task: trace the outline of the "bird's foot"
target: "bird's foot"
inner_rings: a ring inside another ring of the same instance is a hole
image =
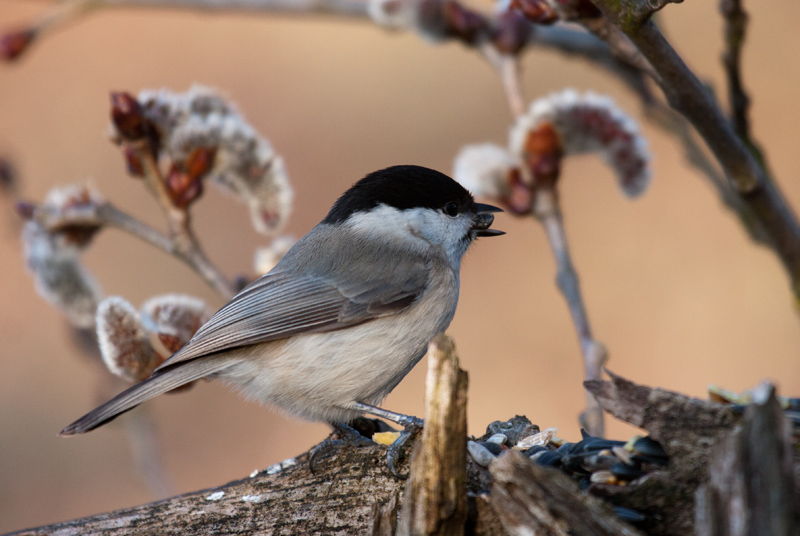
[[[423,420],[412,416],[407,416],[408,422],[398,424],[403,424],[404,428],[399,437],[389,446],[387,454],[387,465],[392,474],[397,478],[403,480],[407,479],[408,475],[401,475],[397,469],[397,464],[403,454],[402,450],[407,442],[422,430],[424,422]]]
[[[334,450],[344,447],[361,447],[374,444],[372,440],[365,437],[358,431],[347,424],[341,423],[330,424],[334,428],[334,433],[339,439],[328,438],[315,447],[310,456],[308,462],[311,473],[315,475],[315,465],[317,460],[323,457],[330,455]]]

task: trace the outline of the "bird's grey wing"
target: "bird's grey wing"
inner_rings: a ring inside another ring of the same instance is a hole
[[[335,330],[365,322],[374,318],[398,313],[411,305],[423,292],[427,283],[428,267],[426,262],[409,262],[402,272],[404,277],[399,282],[395,274],[373,274],[369,277],[353,278],[361,281],[357,284],[349,283],[347,274],[339,280],[292,272],[271,272],[255,281],[236,296],[201,327],[189,343],[161,365],[157,371],[206,355],[238,347],[285,338],[291,335]]]

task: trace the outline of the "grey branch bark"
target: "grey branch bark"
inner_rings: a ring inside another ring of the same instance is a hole
[[[652,11],[647,0],[628,0],[622,1],[596,0],[595,4],[613,23],[620,27],[649,62],[657,74],[656,79],[671,106],[684,115],[701,135],[721,165],[737,194],[750,209],[770,240],[771,244],[790,276],[796,296],[800,296],[800,225],[794,212],[777,186],[766,174],[750,151],[737,135],[706,89],[648,17],[647,12]]]
[[[756,402],[747,409],[742,423],[714,451],[709,470],[711,478],[697,491],[696,536],[735,536],[752,534],[778,536],[796,536],[800,532],[792,458],[791,429],[775,396],[774,386],[763,383],[755,392]]]
[[[580,288],[578,275],[573,265],[564,228],[557,191],[553,188],[539,188],[536,193],[534,215],[544,228],[556,262],[557,272],[556,281],[559,289],[567,302],[580,345],[584,364],[584,376],[586,380],[601,380],[602,370],[608,359],[608,353],[604,344],[594,338]],[[586,397],[586,408],[580,418],[581,425],[592,435],[603,437],[605,432],[603,411],[592,393],[587,390]]]

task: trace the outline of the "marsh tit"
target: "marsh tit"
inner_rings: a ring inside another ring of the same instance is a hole
[[[475,238],[505,234],[490,228],[497,208],[475,202],[471,194],[449,176],[421,166],[395,166],[369,174],[347,190],[336,202],[323,221],[297,242],[271,271],[247,286],[203,325],[185,346],[160,365],[149,378],[130,388],[66,427],[60,435],[69,436],[89,432],[151,398],[201,378],[215,378],[231,385],[249,397],[303,419],[337,425],[368,413],[411,428],[421,421],[377,407],[425,354],[430,340],[448,327],[455,313],[459,292],[459,270],[462,257]],[[389,466],[395,472],[392,457]]]

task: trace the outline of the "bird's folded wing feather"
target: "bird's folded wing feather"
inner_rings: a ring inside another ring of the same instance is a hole
[[[228,349],[285,338],[292,335],[335,330],[365,322],[374,318],[398,313],[411,305],[423,292],[427,283],[428,265],[421,261],[408,264],[399,285],[395,274],[375,274],[355,285],[342,281],[334,281],[317,276],[287,272],[270,272],[252,283],[236,296],[201,327],[189,343],[160,366],[157,371],[172,367],[176,364]]]

